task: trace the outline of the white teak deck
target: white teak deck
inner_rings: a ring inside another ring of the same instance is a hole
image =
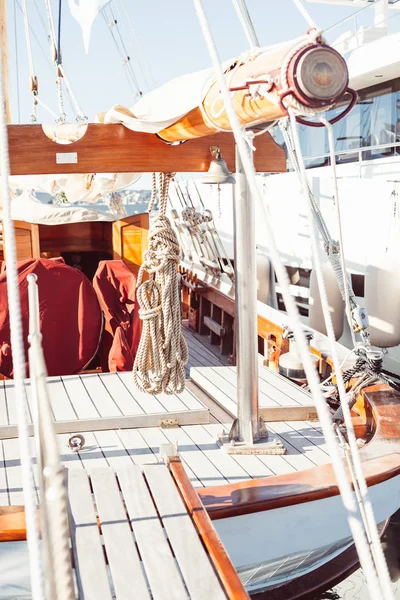
[[[53,410],[58,426],[71,427],[57,435],[62,461],[69,469],[77,470],[111,467],[116,470],[133,465],[157,464],[160,443],[177,442],[180,456],[193,485],[197,487],[219,485],[274,475],[282,475],[330,462],[324,439],[317,422],[303,420],[270,422],[268,426],[270,439],[279,438],[287,448],[287,454],[282,456],[227,455],[216,440],[224,428],[229,428],[233,419],[229,404],[224,409],[212,399],[214,392],[210,389],[210,397],[190,381],[184,395],[178,397],[153,397],[137,393],[130,373],[91,375],[51,378],[50,385]],[[18,438],[0,439],[0,505],[23,505],[19,444]],[[148,413],[158,419],[153,427],[130,426],[127,420],[103,430],[94,430],[87,425],[96,422],[84,420],[103,418],[115,423],[115,419],[124,419],[123,413],[139,409]],[[178,407],[177,401],[181,401],[180,414],[191,418],[196,411],[203,410],[207,420],[196,424],[183,425],[169,429],[159,426],[159,409],[163,409],[163,418],[167,417],[165,407],[173,403],[174,409]],[[283,384],[274,391],[270,386],[270,401],[284,402],[283,398],[293,398],[309,404],[309,395],[271,372],[271,381]],[[10,415],[13,423],[12,383],[1,384],[2,414]],[[220,368],[224,393],[233,386],[226,378],[235,379],[235,368],[220,366],[206,369],[218,372]],[[78,430],[84,434],[85,445],[79,453],[72,452],[68,445],[69,435]],[[201,340],[197,335],[194,342],[212,364],[212,352],[208,346],[201,347]],[[35,443],[31,438],[32,456],[36,456]],[[293,386],[297,392],[293,397],[289,391]],[[232,392],[230,403],[236,396]],[[263,368],[260,378],[265,374]]]
[[[168,470],[164,464],[148,464],[141,470],[139,466],[121,464],[115,471],[109,467],[93,469],[89,476],[85,470],[68,470],[68,491],[72,545],[79,598],[102,600],[111,600],[114,596],[121,600],[130,599],[134,596],[143,600],[162,600],[168,597],[179,600],[211,598],[217,600],[224,600],[226,596],[197,532]],[[101,524],[101,536],[99,531],[96,514]],[[105,559],[105,553],[108,560],[108,568]]]

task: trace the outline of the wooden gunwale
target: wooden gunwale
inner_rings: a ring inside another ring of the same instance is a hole
[[[185,502],[187,509],[193,520],[196,526],[204,545],[208,552],[209,556],[229,598],[233,598],[236,600],[244,600],[249,599],[248,593],[244,590],[243,585],[229,558],[227,553],[218,536],[207,513],[189,479],[179,458],[174,456],[170,461],[169,467],[178,488]]]
[[[212,520],[232,517],[319,500],[340,495],[332,465],[324,465],[282,476],[275,476],[237,483],[200,489],[198,493]],[[400,396],[383,383],[364,390],[363,397],[368,421],[374,429],[372,438],[360,451],[366,482],[369,487],[379,484],[400,474]]]

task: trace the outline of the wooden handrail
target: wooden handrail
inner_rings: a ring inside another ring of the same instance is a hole
[[[170,459],[170,470],[173,476],[177,486],[185,502],[187,508],[193,520],[196,525],[202,540],[208,552],[215,569],[223,585],[228,598],[231,600],[249,600],[249,596],[245,590],[241,581],[205,509],[197,493],[193,487],[178,457],[174,457]]]

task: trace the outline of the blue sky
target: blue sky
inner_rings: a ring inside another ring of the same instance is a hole
[[[120,30],[142,89],[146,92],[146,84],[139,65],[150,80],[149,71],[139,56],[144,55],[157,86],[176,76],[210,66],[210,62],[200,30],[192,0],[112,0]],[[117,50],[103,17],[99,16],[94,24],[89,54],[85,54],[79,25],[70,15],[67,0],[62,1],[62,36],[63,62],[74,91],[86,115],[92,122],[97,112],[106,110],[117,103],[132,107],[134,98]],[[9,51],[13,122],[29,122],[31,103],[28,62],[20,0],[8,0]],[[309,28],[296,8],[292,0],[247,0],[261,44],[268,45],[301,35]],[[44,0],[28,0],[29,21],[40,44],[32,36],[33,56],[41,99],[57,113],[56,75],[49,59],[48,43],[45,29],[46,21]],[[222,60],[241,53],[248,47],[231,0],[203,0],[219,49]],[[308,9],[319,26],[326,28],[355,12],[354,8],[307,3]],[[141,53],[126,23],[122,9],[122,1],[128,9],[140,45]],[[51,122],[52,116],[38,108],[38,121]],[[55,18],[58,22],[58,0],[52,0]],[[67,115],[69,122],[75,118],[67,103]],[[17,79],[19,84],[19,120],[18,109]],[[343,26],[335,31],[335,36],[343,30]],[[359,21],[368,13],[373,13],[367,10]]]

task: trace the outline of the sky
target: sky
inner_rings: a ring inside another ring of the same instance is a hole
[[[129,54],[135,75],[143,92],[155,84],[159,85],[177,76],[209,67],[210,61],[197,18],[192,0],[112,0],[111,5],[119,26],[111,28],[115,37],[121,36]],[[61,27],[61,43],[64,66],[74,92],[85,114],[93,121],[97,112],[105,111],[117,103],[130,107],[135,103],[135,95],[126,77],[126,71],[106,22],[113,18],[108,7],[105,18],[100,14],[93,26],[89,54],[85,55],[80,26],[71,16],[67,0],[62,0]],[[9,62],[13,123],[29,123],[32,101],[29,85],[28,59],[21,7],[23,0],[7,0],[8,7]],[[292,0],[246,0],[261,44],[268,45],[291,39],[304,34],[309,27]],[[45,0],[27,0],[35,72],[39,81],[39,92],[41,100],[54,111],[58,112],[55,67],[51,64],[46,25]],[[231,0],[204,0],[204,4],[222,60],[234,57],[249,48]],[[304,2],[319,27],[326,28],[355,13],[357,8]],[[53,122],[53,116],[38,107],[38,121],[48,123]],[[350,22],[332,31],[330,35],[334,39],[349,26]],[[54,20],[58,24],[58,0],[52,0]],[[74,122],[75,116],[67,101],[67,121]],[[372,11],[366,10],[358,19],[371,21]],[[134,28],[134,33],[128,25],[123,6],[127,9]]]

